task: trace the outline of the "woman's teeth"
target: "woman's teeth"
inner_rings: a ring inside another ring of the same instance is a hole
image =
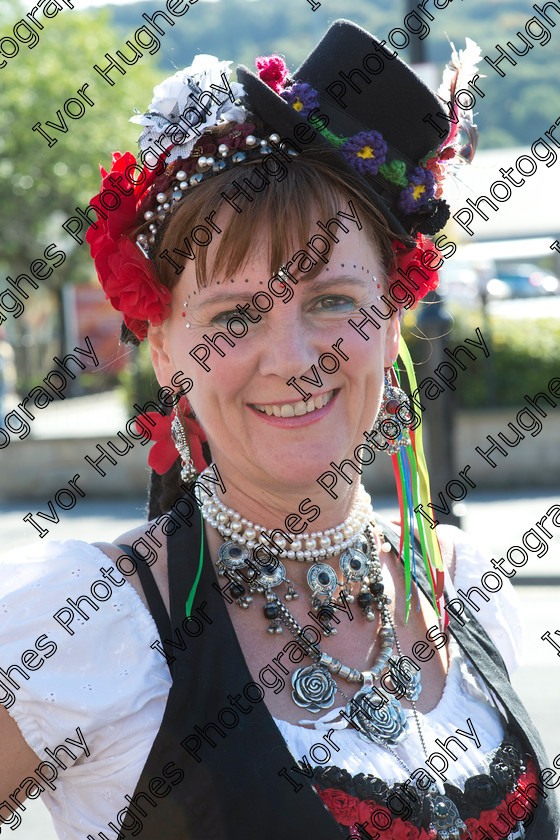
[[[334,390],[322,395],[318,396],[307,401],[308,402],[301,401],[294,403],[287,404],[263,405],[254,404],[254,408],[270,416],[273,415],[279,417],[287,417],[302,416],[326,405],[332,398],[334,394]]]

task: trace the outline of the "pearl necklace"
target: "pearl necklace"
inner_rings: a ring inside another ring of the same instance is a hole
[[[360,484],[357,499],[347,519],[336,527],[325,530],[302,534],[286,533],[291,541],[288,547],[288,541],[276,533],[270,539],[265,528],[248,520],[232,509],[225,506],[218,497],[214,489],[210,491],[212,495],[203,500],[201,510],[203,518],[225,538],[252,549],[259,545],[274,544],[276,557],[281,560],[285,559],[311,563],[324,560],[339,554],[351,546],[373,516],[370,496]],[[212,465],[200,474],[200,479],[212,474]]]

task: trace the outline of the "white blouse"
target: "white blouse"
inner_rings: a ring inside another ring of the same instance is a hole
[[[10,552],[0,563],[0,703],[8,709],[31,748],[54,769],[43,766],[37,778],[54,776],[49,785],[42,781],[43,793],[27,779],[19,795],[40,796],[51,813],[58,836],[64,840],[117,836],[108,825],[127,804],[125,794],[132,796],[162,719],[171,681],[165,658],[150,645],[159,639],[155,623],[136,592],[102,551],[80,540],[40,543]],[[468,748],[455,762],[449,757],[448,780],[460,785],[468,776],[487,771],[484,755],[498,746],[504,734],[496,708],[488,702],[488,694],[454,642],[449,641],[450,667],[441,699],[433,711],[418,716],[428,751],[441,751],[434,738],[444,740],[459,729],[469,733],[468,717],[474,723],[480,748],[470,739],[458,736]],[[274,719],[294,758],[307,757],[311,765],[323,762],[326,752],[312,746],[321,743],[333,753],[330,762],[353,773],[372,773],[390,783],[405,780],[425,759],[412,713],[408,711],[410,734],[395,750],[409,772],[388,751],[364,741],[345,721],[327,722],[337,714],[332,709],[310,728]],[[477,617],[495,642],[510,671],[519,664],[521,631],[517,595],[506,579],[501,590],[482,603]],[[492,566],[464,532],[450,526],[439,526],[448,530],[456,545],[455,587],[467,591]],[[322,737],[329,731],[337,750]],[[96,580],[94,599],[89,591]],[[107,569],[117,583],[110,582]]]

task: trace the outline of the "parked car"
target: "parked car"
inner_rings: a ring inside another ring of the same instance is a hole
[[[500,299],[511,298],[525,298],[556,294],[560,293],[560,281],[558,277],[541,269],[534,264],[524,263],[499,268],[493,278],[488,281],[487,290],[489,296]]]

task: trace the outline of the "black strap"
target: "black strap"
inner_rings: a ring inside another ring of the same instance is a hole
[[[130,545],[119,544],[119,548],[129,557],[134,561],[137,570],[138,576],[148,603],[148,607],[156,625],[161,639],[167,638],[171,638],[171,621],[160,592],[150,567],[144,560],[138,558],[134,553]]]

